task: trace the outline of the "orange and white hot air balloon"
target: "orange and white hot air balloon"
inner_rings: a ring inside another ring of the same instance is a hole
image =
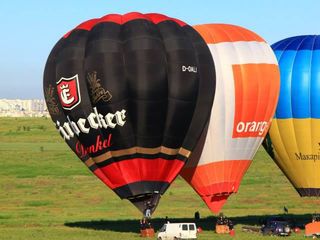
[[[197,150],[181,172],[182,177],[194,188],[213,212],[218,212],[231,194],[238,191],[241,179],[250,165],[251,161],[267,132],[274,114],[279,93],[280,77],[277,60],[270,46],[259,36],[253,32],[238,26],[223,24],[205,24],[194,27],[204,39],[208,45],[214,60],[216,71],[216,92],[207,133],[202,136],[202,143],[199,141]]]

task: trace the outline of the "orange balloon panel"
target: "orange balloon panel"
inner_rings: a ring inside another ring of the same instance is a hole
[[[191,158],[180,174],[199,194],[213,212],[219,212],[230,194],[237,192],[242,178],[250,165],[251,161],[267,132],[276,107],[279,91],[280,79],[277,61],[271,48],[260,36],[246,29],[237,26],[222,24],[207,24],[194,27],[206,41],[210,50],[215,63],[216,73],[216,91],[207,133],[203,133],[202,138]]]

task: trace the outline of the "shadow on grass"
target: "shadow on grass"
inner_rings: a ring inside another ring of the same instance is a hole
[[[87,229],[100,230],[105,230],[117,232],[128,232],[139,233],[139,219],[128,219],[126,220],[102,220],[92,221],[70,222],[63,224],[68,227],[83,228]],[[252,215],[248,216],[244,216],[230,217],[231,221],[236,225],[240,224],[241,225],[260,226],[265,219],[275,215]],[[193,218],[169,218],[170,223],[187,222],[194,222],[204,230],[213,230],[216,222],[216,217],[211,217],[203,218],[196,220]],[[311,222],[311,214],[303,214],[299,215],[289,214],[284,215],[276,215],[278,216],[282,216],[289,220],[296,226],[303,228],[306,223]],[[166,219],[156,218],[151,221],[153,226],[156,231],[161,228],[164,223]]]

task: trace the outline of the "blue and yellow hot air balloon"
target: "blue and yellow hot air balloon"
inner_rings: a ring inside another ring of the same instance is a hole
[[[320,36],[311,35],[293,37],[282,40],[272,45],[274,51],[279,62],[281,81],[279,101],[273,121],[264,145],[270,155],[291,182],[301,196],[320,196]]]

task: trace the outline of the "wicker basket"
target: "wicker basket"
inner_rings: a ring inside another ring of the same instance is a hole
[[[153,228],[145,228],[147,229],[140,230],[140,233],[141,237],[154,237],[155,235],[155,233]]]
[[[216,225],[215,229],[216,231],[216,233],[221,234],[227,234],[231,231],[230,230],[228,225]]]

